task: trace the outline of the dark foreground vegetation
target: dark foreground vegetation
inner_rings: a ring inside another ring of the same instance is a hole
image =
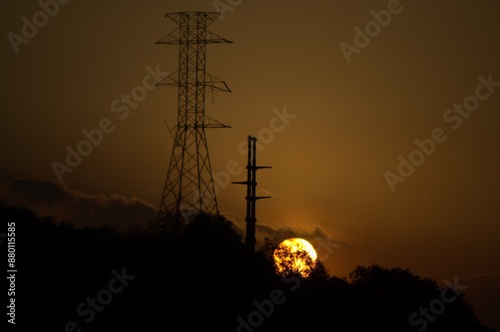
[[[414,275],[410,271],[399,268],[384,268],[377,265],[355,269],[348,280],[331,277],[321,266],[307,280],[291,274],[283,278],[276,275],[268,254],[274,245],[268,241],[266,249],[254,254],[247,253],[238,232],[233,229],[232,223],[222,218],[199,216],[178,236],[169,235],[153,236],[140,230],[121,235],[109,228],[76,230],[66,224],[57,225],[50,220],[38,220],[30,211],[1,207],[1,219],[3,223],[16,221],[16,263],[18,270],[16,282],[16,322],[15,331],[59,332],[72,331],[246,331],[454,331],[475,332],[492,331],[479,323],[463,297],[455,294],[452,289],[441,290],[434,281]],[[1,247],[6,248],[3,237]]]

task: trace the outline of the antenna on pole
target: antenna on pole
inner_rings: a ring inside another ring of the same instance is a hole
[[[248,160],[246,170],[247,168],[247,181],[239,182],[231,182],[234,184],[243,184],[247,186],[246,205],[246,232],[245,243],[251,252],[255,252],[255,245],[256,241],[255,236],[256,212],[256,200],[270,198],[272,196],[256,196],[256,188],[257,184],[256,177],[256,172],[258,169],[273,168],[270,166],[256,166],[256,145],[257,139],[256,137],[248,136]]]

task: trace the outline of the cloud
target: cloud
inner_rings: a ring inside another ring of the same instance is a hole
[[[16,178],[2,185],[0,192],[0,198],[5,205],[27,208],[32,210],[38,217],[51,217],[58,222],[67,222],[79,228],[109,226],[123,231],[135,226],[140,222],[154,217],[157,211],[155,207],[137,198],[130,198],[115,194],[110,195],[102,194],[86,194],[79,191],[69,189],[62,183],[50,180],[33,178]]]
[[[273,228],[273,227],[263,224],[256,223],[256,238],[257,244],[256,248],[259,248],[263,244],[266,237],[273,241],[273,243],[278,244],[289,238],[301,238],[305,239],[311,243],[317,252],[318,257],[321,261],[325,261],[335,250],[341,247],[346,247],[346,243],[335,240],[325,232],[320,226],[316,225],[312,228],[308,230],[300,228],[290,227]],[[233,220],[233,222],[242,232],[244,234],[245,225],[237,222]]]
[[[256,249],[259,249],[264,242],[264,238],[269,238],[273,243],[278,244],[289,238],[303,238],[310,242],[316,250],[320,260],[325,261],[333,252],[335,250],[341,247],[344,248],[348,246],[345,242],[334,239],[323,230],[319,225],[315,225],[308,229],[296,227],[286,227],[274,228],[271,226],[257,222],[255,226],[256,240]],[[231,213],[227,213],[223,215],[229,220],[232,221],[236,228],[245,236],[246,222],[237,221]]]

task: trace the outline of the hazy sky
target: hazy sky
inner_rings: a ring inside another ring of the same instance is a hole
[[[219,0],[230,7],[209,29],[235,43],[208,46],[207,72],[226,81],[233,94],[207,94],[207,114],[233,127],[207,131],[213,171],[219,174],[220,183],[228,180],[220,172],[235,160],[243,169],[229,181],[244,181],[245,158],[239,146],[249,134],[257,136],[264,149],[258,152],[258,163],[274,167],[257,173],[260,192],[274,197],[257,203],[257,222],[276,230],[289,227],[299,234],[323,233],[339,245],[323,260],[333,275],[345,276],[357,265],[372,264],[407,267],[421,275],[434,278],[439,282],[457,277],[469,286],[466,294],[485,324],[492,324],[500,306],[499,185],[500,153],[500,62],[500,4],[495,0],[473,1],[357,1],[253,1]],[[131,220],[150,216],[159,206],[173,141],[165,125],[176,123],[177,95],[175,88],[148,89],[146,97],[126,113],[114,113],[112,105],[124,106],[121,96],[144,84],[144,78],[150,74],[149,85],[155,82],[151,72],[164,73],[177,70],[178,48],[154,43],[176,27],[163,14],[180,11],[215,11],[212,1],[128,1],[110,2],[74,0],[57,8],[47,8],[55,14],[46,20],[37,1],[5,1],[0,3],[3,69],[1,81],[2,143],[1,179],[4,199],[84,225],[87,218],[130,225]],[[51,163],[65,163],[67,145],[75,149],[85,137],[82,131],[101,127],[107,128],[101,143],[59,182]],[[223,184],[217,199],[222,213],[242,226],[245,210],[244,187]],[[399,167],[401,157],[419,164],[413,171]],[[38,32],[22,26],[34,20],[39,23]],[[427,155],[420,151],[415,139],[425,143]],[[391,171],[392,189],[385,176]],[[385,27],[374,23],[377,15]],[[356,36],[367,28],[368,36]],[[280,113],[282,120],[272,120]]]

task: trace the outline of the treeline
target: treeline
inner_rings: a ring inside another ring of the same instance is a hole
[[[121,234],[110,228],[86,229],[77,230],[67,224],[56,224],[51,219],[38,219],[28,210],[0,207],[1,221],[16,223],[16,261],[18,269],[16,285],[16,331],[132,331],[136,332],[161,331],[384,331],[476,331],[493,331],[481,325],[458,289],[440,289],[434,281],[420,277],[402,268],[385,268],[378,266],[359,267],[352,272],[348,280],[330,276],[320,263],[308,280],[291,274],[283,278],[276,275],[269,254],[275,244],[268,240],[265,248],[254,254],[248,253],[242,243],[242,236],[233,227],[231,222],[221,217],[199,216],[178,235],[167,232],[155,235],[140,228],[126,234]],[[4,238],[0,246],[5,249]]]

